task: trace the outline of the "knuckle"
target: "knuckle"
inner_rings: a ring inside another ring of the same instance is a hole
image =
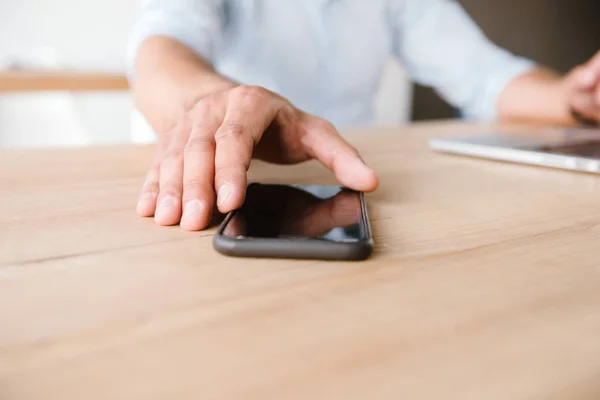
[[[249,85],[241,85],[234,89],[235,93],[243,98],[247,97],[254,98],[260,98],[266,96],[268,92],[267,90],[259,86]]]
[[[174,123],[169,129],[165,131],[165,134],[160,137],[159,142],[159,146],[164,147],[168,146],[168,144],[173,136],[174,135],[179,131],[181,122],[180,120]]]
[[[227,139],[232,139],[237,140],[242,139],[245,135],[246,130],[244,126],[239,123],[232,122],[225,124],[219,129],[215,135],[215,140],[220,141]]]
[[[184,153],[200,153],[209,151],[213,147],[213,142],[212,138],[201,136],[192,136],[188,141],[185,146]]]
[[[147,178],[143,185],[142,190],[145,192],[157,192],[159,187],[159,184],[157,179],[151,178]]]
[[[248,96],[252,94],[254,90],[254,86],[250,85],[239,85],[238,87],[234,89],[234,92],[238,95],[243,97]]]
[[[269,95],[270,92],[266,89],[260,86],[252,86],[251,89],[251,95],[255,97],[262,98],[263,98]]]
[[[186,112],[180,119],[174,129],[173,133],[176,135],[185,135],[190,133],[191,127],[193,119],[193,116],[191,112]]]
[[[152,163],[150,167],[147,175],[149,180],[150,177],[158,177],[163,158],[162,157],[160,158],[156,158]]]
[[[173,148],[168,149],[163,160],[162,164],[169,163],[181,163],[183,160],[183,153],[181,148],[177,147],[173,147]]]
[[[183,183],[183,191],[184,193],[189,192],[196,192],[205,190],[209,189],[209,185],[206,184],[206,181],[199,178],[187,178]]]
[[[337,132],[337,131],[334,125],[330,122],[324,119],[320,118],[314,118],[313,122],[312,123],[313,128],[322,131],[330,133],[333,132]]]
[[[215,165],[215,176],[234,176],[245,175],[249,167],[250,166],[245,164],[247,163],[241,162],[239,164],[233,165]]]
[[[209,95],[197,102],[190,114],[192,114],[195,119],[200,118],[204,118],[212,113],[214,109],[217,105],[217,101],[215,96]]]
[[[169,195],[174,196],[176,197],[181,196],[182,190],[182,182],[177,180],[169,179],[168,179],[163,182],[160,183],[160,191],[162,195]]]
[[[182,138],[190,134],[191,130],[191,127],[189,115],[186,114],[180,118],[178,122],[163,135],[162,136],[159,143],[159,152],[163,159],[170,151],[171,151],[174,143],[180,142]]]
[[[160,163],[158,162],[153,162],[152,166],[149,168],[145,178],[146,183],[147,182],[151,182],[158,181],[158,179],[160,171]]]

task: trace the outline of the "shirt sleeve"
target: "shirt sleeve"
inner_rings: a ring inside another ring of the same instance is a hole
[[[134,62],[139,47],[143,41],[153,36],[163,36],[170,37],[182,43],[204,58],[208,61],[212,60],[216,42],[220,40],[224,18],[224,0],[146,0],[142,6],[140,13],[133,27],[130,37],[127,50],[127,72],[130,79],[134,78]]]
[[[533,62],[514,55],[498,47],[489,40],[459,4],[452,0],[393,0],[391,13],[393,34],[393,53],[398,57],[414,80],[421,84],[434,87],[440,95],[457,108],[468,118],[490,121],[497,118],[497,100],[502,91],[512,79],[534,68]]]

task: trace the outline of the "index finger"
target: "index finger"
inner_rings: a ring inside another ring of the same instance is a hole
[[[215,136],[216,147],[215,156],[215,188],[217,192],[217,205],[219,210],[224,213],[240,207],[244,200],[247,181],[247,173],[253,154],[255,145],[259,142],[264,132],[272,122],[277,112],[278,104],[274,101],[266,90],[257,87],[241,86],[231,91],[224,119]]]

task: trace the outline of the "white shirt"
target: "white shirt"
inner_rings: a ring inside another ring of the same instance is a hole
[[[466,117],[487,120],[495,119],[498,96],[509,81],[532,68],[533,63],[502,50],[489,41],[457,2],[450,0],[150,0],[143,8],[133,31],[128,52],[129,74],[133,76],[133,62],[137,49],[143,40],[154,35],[169,36],[183,43],[209,61],[219,73],[241,83],[262,86],[288,98],[296,107],[330,121],[339,127],[369,126],[373,121],[373,99],[378,90],[385,63],[390,55],[396,57],[416,82],[434,87],[449,102],[461,110]]]

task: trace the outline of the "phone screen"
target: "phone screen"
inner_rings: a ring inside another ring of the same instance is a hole
[[[268,185],[252,184],[248,188],[244,205],[231,218],[222,231],[223,236],[237,239],[252,238],[287,238],[291,239],[306,238],[348,242],[365,240],[368,233],[363,223],[362,206],[362,197],[358,192],[335,186]]]

